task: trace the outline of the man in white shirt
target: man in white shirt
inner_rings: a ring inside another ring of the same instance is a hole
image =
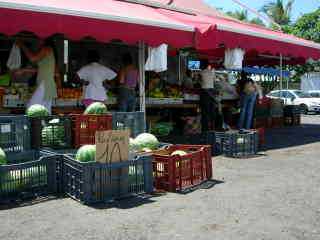
[[[77,73],[78,77],[83,84],[83,102],[86,107],[90,105],[91,103],[96,102],[103,102],[107,100],[106,87],[106,82],[116,78],[117,74],[115,72],[99,63],[100,59],[99,53],[93,50],[88,52],[88,60],[89,64],[81,68]]]
[[[214,89],[215,73],[214,71],[208,63],[208,61],[204,62],[204,70],[201,71],[201,89],[202,87],[200,98],[201,116],[202,132],[205,132],[209,130],[214,128],[215,113],[215,109],[216,107],[214,101]]]

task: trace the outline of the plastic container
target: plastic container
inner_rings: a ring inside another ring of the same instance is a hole
[[[272,117],[272,128],[280,128],[284,126],[284,120],[283,116],[281,117]]]
[[[141,133],[144,133],[146,128],[145,123],[145,113],[143,112],[112,112],[112,129],[117,130],[119,130],[130,129],[131,135],[131,137],[135,137]]]
[[[223,152],[225,156],[229,157],[240,158],[244,158],[256,155],[258,151],[259,137],[259,133],[255,130],[246,130],[245,132],[241,133],[238,131],[231,131],[225,132],[223,139]]]
[[[72,122],[70,117],[64,116],[47,116],[49,117],[34,118],[30,118],[32,143],[32,148],[37,149],[48,147],[55,149],[72,148]]]
[[[21,163],[16,164],[0,165],[0,201],[6,202],[6,201],[22,199],[26,197],[33,197],[46,194],[52,194],[60,192],[59,184],[61,179],[59,167],[61,157],[59,156],[37,151],[30,151],[8,156],[8,162],[13,163],[17,161]]]
[[[88,163],[83,163],[76,161],[72,155],[64,155],[62,167],[63,179],[63,190],[68,196],[85,204],[93,204],[133,196],[140,194],[153,192],[152,160],[152,156],[141,156],[133,160],[123,162],[108,164],[103,164],[94,162]]]
[[[299,115],[301,114],[301,110],[303,110],[299,107],[301,106],[292,105],[288,105],[284,107],[284,117],[290,117],[294,116]]]
[[[25,116],[8,115],[0,116],[0,147],[5,151],[7,155],[14,154],[30,150],[31,149],[30,128],[30,124],[28,118]]]
[[[162,143],[163,142],[174,144],[178,144],[197,145],[210,145],[211,147],[211,151],[212,155],[215,155],[219,153],[218,148],[217,150],[216,145],[215,132],[211,131],[199,134],[187,135],[171,135],[163,137],[158,137]]]
[[[87,115],[73,114],[72,116],[71,114],[72,121],[72,125],[74,141],[74,148],[78,148],[83,145],[90,144],[95,144],[95,135],[96,131],[112,130],[112,116],[111,114],[103,115]]]
[[[155,187],[157,189],[173,192],[178,192],[186,190],[192,187],[212,178],[212,169],[211,146],[205,145],[171,145],[162,150],[156,151],[153,154],[154,161],[153,162],[153,171]],[[177,155],[170,156],[176,150],[186,151],[188,154],[183,156]]]
[[[298,115],[288,116],[284,117],[284,124],[287,126],[296,126],[301,125],[301,116],[300,114]]]

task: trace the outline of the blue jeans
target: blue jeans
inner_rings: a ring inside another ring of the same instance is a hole
[[[119,111],[122,112],[131,112],[135,111],[136,107],[136,102],[135,91],[127,88],[120,88],[119,91],[119,99],[118,97]]]
[[[253,116],[255,104],[256,103],[257,93],[255,93],[248,95],[244,94],[242,97],[242,103],[239,122],[239,129],[251,129],[252,125]]]

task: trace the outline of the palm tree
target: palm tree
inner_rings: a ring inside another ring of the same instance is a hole
[[[238,10],[234,12],[227,12],[227,16],[228,14],[229,16],[237,19],[241,21],[248,22],[249,16],[248,17],[248,12],[247,10],[243,10],[239,11]]]
[[[295,0],[288,0],[287,4],[285,4],[283,0],[275,0],[277,1],[270,2],[264,5],[261,9],[261,11],[265,13],[267,15],[275,22],[280,25],[287,25],[290,23],[291,19],[292,5],[293,7],[294,1]]]
[[[251,23],[262,26],[266,26],[263,21],[259,18],[257,17],[258,18],[254,18],[250,20],[250,24]]]

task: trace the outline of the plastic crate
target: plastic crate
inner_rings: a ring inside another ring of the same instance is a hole
[[[135,137],[141,133],[145,133],[145,113],[143,112],[112,112],[112,128],[115,130],[119,130],[130,129],[131,135],[133,137]]]
[[[7,155],[23,152],[31,149],[30,128],[30,124],[28,118],[25,116],[8,115],[0,116],[0,147],[5,151]]]
[[[112,200],[153,192],[152,160],[152,156],[141,156],[133,160],[123,162],[108,164],[103,164],[94,162],[88,163],[82,163],[77,161],[70,155],[64,155],[62,167],[63,179],[63,190],[68,196],[85,204],[91,204],[105,202]]]
[[[111,114],[103,115],[91,115],[73,114],[72,116],[71,114],[74,142],[74,148],[78,148],[83,145],[90,144],[95,144],[95,135],[96,131],[112,130],[112,116]]]
[[[46,194],[59,193],[60,190],[59,183],[61,179],[59,165],[61,161],[61,157],[59,156],[37,151],[30,151],[9,156],[8,162],[21,162],[17,164],[0,165],[0,201],[17,200],[26,197],[32,197]]]
[[[284,117],[284,125],[289,126],[296,126],[301,125],[301,115],[296,115],[292,116],[288,116]]]
[[[284,118],[282,117],[272,117],[272,128],[280,128],[284,126]]]
[[[210,131],[203,133],[199,134],[185,135],[171,135],[163,137],[158,137],[162,143],[163,142],[174,144],[178,144],[197,145],[210,145],[211,147],[211,152],[213,156],[219,153],[219,150],[216,145],[215,132],[211,131]]]
[[[254,120],[253,127],[254,129],[261,128],[268,128],[272,127],[272,118],[268,117],[256,117]]]
[[[301,106],[292,105],[288,105],[284,107],[284,116],[286,117],[290,117],[298,115],[300,115],[302,110],[300,107]]]
[[[225,132],[223,138],[222,137],[223,150],[223,154],[228,157],[239,158],[244,158],[256,155],[258,151],[259,137],[259,133],[255,130],[246,130],[245,132],[241,133],[238,131],[231,131]]]
[[[157,189],[173,192],[180,192],[192,187],[212,178],[212,170],[211,147],[204,145],[170,145],[165,149],[153,152],[153,171],[155,187]],[[175,155],[171,156],[171,153],[177,150],[181,150],[187,152],[188,154],[184,156]]]
[[[32,148],[37,149],[48,147],[55,149],[72,148],[72,122],[70,117],[64,116],[47,116],[49,117],[44,117],[30,118],[31,128]]]

